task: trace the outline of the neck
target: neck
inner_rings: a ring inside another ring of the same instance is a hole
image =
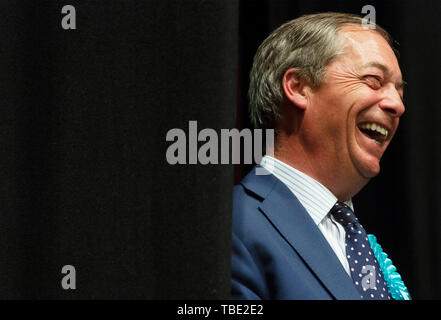
[[[290,135],[283,131],[281,131],[277,137],[274,153],[274,157],[302,172],[319,182],[323,185],[335,195],[339,201],[346,201],[350,199],[360,191],[366,184],[369,180],[361,178],[357,173],[349,172],[345,172],[340,169],[339,164],[329,157],[320,153],[320,148],[314,148],[309,144],[305,144],[301,134],[293,131]]]

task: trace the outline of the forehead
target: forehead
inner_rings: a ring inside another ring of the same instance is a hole
[[[358,69],[362,68],[380,66],[386,66],[388,70],[381,70],[384,71],[388,71],[389,75],[390,76],[399,80],[401,79],[401,72],[395,53],[387,41],[377,32],[369,29],[365,29],[359,26],[352,25],[341,28],[338,35],[344,49],[344,53],[340,57],[347,63],[351,64]]]

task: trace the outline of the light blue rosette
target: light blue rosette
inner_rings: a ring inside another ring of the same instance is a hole
[[[384,276],[389,292],[391,296],[394,300],[411,300],[411,298],[406,287],[403,282],[400,275],[397,271],[396,267],[392,263],[387,254],[383,252],[382,247],[378,244],[375,236],[369,233],[368,237],[370,244]]]

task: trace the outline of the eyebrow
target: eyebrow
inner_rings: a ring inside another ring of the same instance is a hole
[[[379,62],[377,62],[373,61],[375,62],[370,62],[362,66],[364,68],[373,67],[379,69],[384,73],[386,74],[386,76],[390,78],[391,74],[391,72],[389,68],[385,65]],[[399,89],[404,90],[404,89],[407,84],[407,82],[403,80],[402,80],[395,84],[397,89]]]

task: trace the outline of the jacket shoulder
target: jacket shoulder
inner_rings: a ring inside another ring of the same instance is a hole
[[[257,230],[269,227],[268,222],[264,214],[260,211],[259,207],[272,190],[277,183],[278,179],[271,174],[261,175],[256,174],[257,165],[238,185],[234,186],[233,193],[233,232],[240,238],[244,240],[249,238],[252,234],[256,234],[255,232],[249,233],[248,231],[253,229]]]

